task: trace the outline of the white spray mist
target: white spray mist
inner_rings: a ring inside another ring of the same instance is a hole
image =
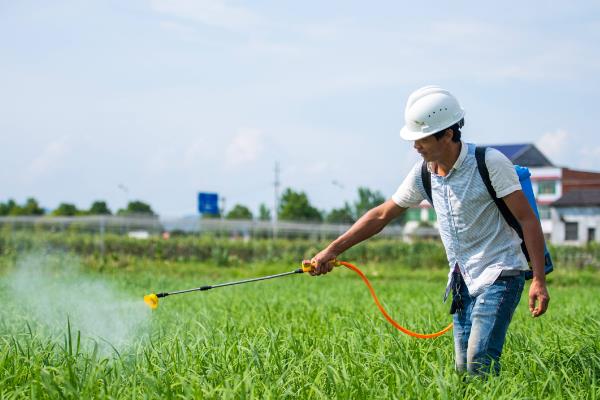
[[[139,333],[146,329],[150,316],[150,311],[141,301],[125,297],[100,277],[96,277],[83,273],[81,263],[75,256],[62,253],[37,252],[21,256],[17,261],[15,271],[8,279],[9,287],[12,293],[12,300],[27,313],[27,318],[43,323],[54,331],[65,331],[69,319],[73,332],[80,331],[83,339],[87,339],[97,343],[100,350],[104,353],[116,350],[120,352],[136,342]]]

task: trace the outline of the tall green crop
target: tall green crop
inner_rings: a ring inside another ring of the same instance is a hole
[[[452,334],[433,340],[415,340],[396,331],[379,314],[362,282],[351,272],[341,268],[323,277],[302,275],[162,299],[160,305],[130,340],[106,350],[102,341],[81,329],[81,322],[69,314],[57,325],[49,327],[39,315],[23,312],[23,305],[13,301],[12,278],[18,265],[10,258],[0,258],[0,391],[0,397],[15,398],[273,398],[358,398],[529,399],[548,398],[597,399],[600,395],[600,316],[596,302],[600,295],[600,277],[596,271],[558,270],[549,277],[552,300],[548,314],[539,319],[530,318],[524,294],[509,331],[500,375],[486,380],[464,378],[453,371]],[[150,291],[171,290],[289,270],[296,266],[285,263],[250,263],[223,269],[208,262],[202,264],[141,259],[131,259],[126,268],[85,264],[80,281],[93,280],[126,298],[142,303],[142,296]],[[420,332],[437,330],[449,323],[448,306],[440,302],[447,272],[441,268],[421,269],[395,263],[371,262],[361,264],[391,315],[401,323]]]

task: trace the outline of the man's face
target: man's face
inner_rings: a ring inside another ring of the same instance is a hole
[[[445,135],[438,140],[432,135],[426,137],[415,141],[413,147],[416,149],[426,162],[434,162],[440,160],[445,153],[449,150],[452,136],[452,130],[447,130]]]

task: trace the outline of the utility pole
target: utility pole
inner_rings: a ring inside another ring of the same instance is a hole
[[[279,206],[279,198],[280,176],[279,178],[280,170],[279,164],[276,160],[274,170],[275,179],[274,182],[274,205],[272,217],[273,229],[273,238],[277,237],[278,210]]]
[[[220,196],[220,211],[219,209],[220,215],[220,219],[223,219],[224,217],[225,210],[226,206],[226,199],[223,195],[221,198]]]
[[[220,202],[220,206],[219,213],[221,223],[219,227],[219,237],[223,236],[227,236],[223,234],[223,230],[224,228],[223,223],[226,204],[226,199],[224,195],[219,198]]]

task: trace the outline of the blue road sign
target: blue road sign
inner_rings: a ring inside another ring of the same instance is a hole
[[[204,214],[209,214],[218,215],[219,211],[218,202],[219,198],[217,193],[212,193],[198,192],[198,209],[199,213]]]

